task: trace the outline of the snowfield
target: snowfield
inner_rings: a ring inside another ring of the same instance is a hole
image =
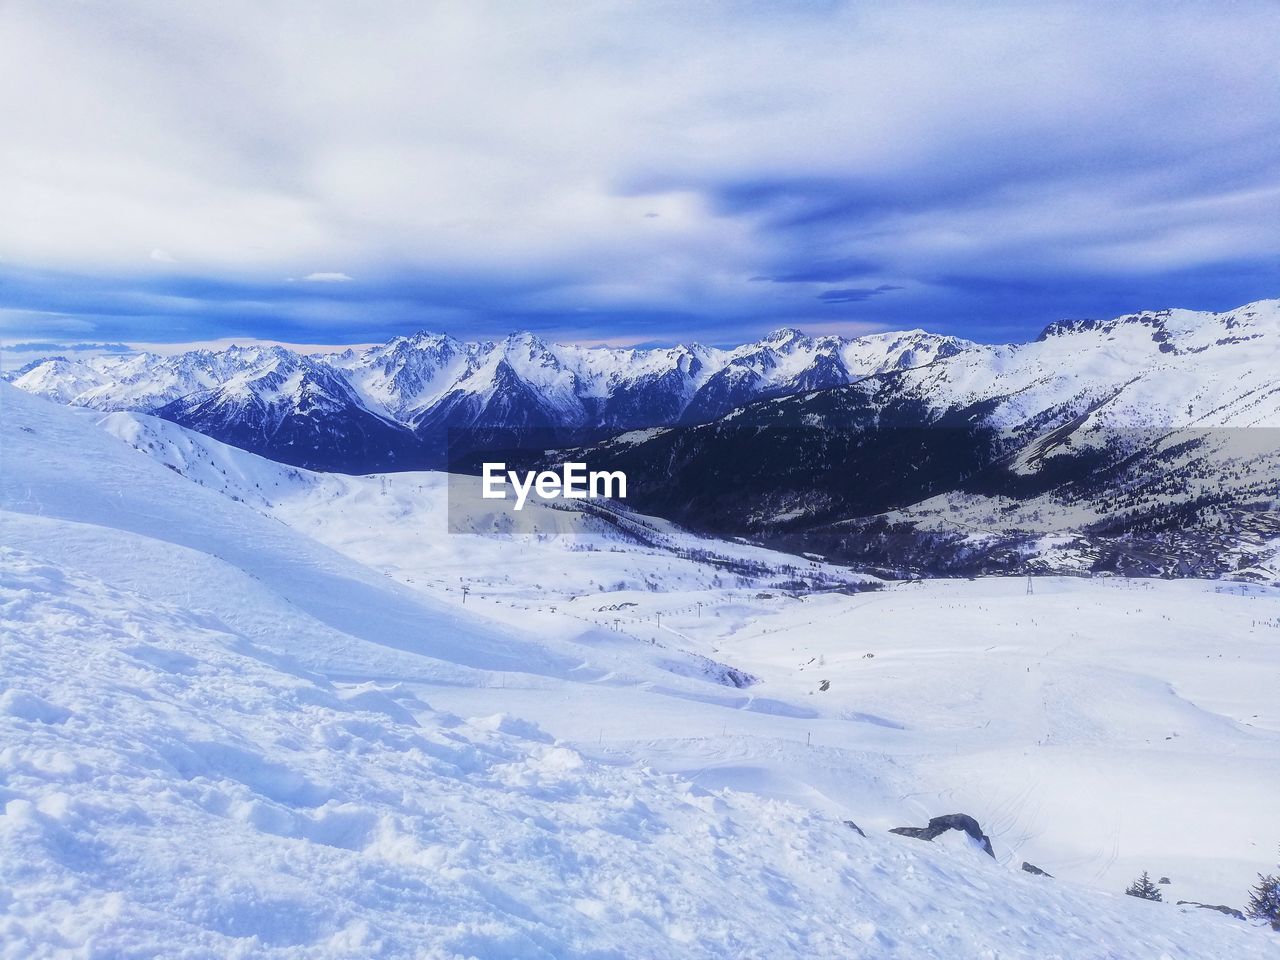
[[[603,518],[588,536],[497,539],[445,534],[443,479],[433,474],[339,478],[283,467],[145,416],[68,409],[0,385],[4,459],[0,477],[0,957],[560,957],[1244,958],[1277,956],[1274,933],[1172,900],[1240,904],[1255,872],[1275,866],[1280,775],[1280,590],[1242,585],[1055,579],[955,581],[882,585],[827,564],[699,538],[645,518]],[[960,810],[977,817],[994,842],[994,860],[955,832],[931,844],[886,832]],[[1164,904],[1134,900],[1119,892],[1142,868],[1171,879]],[[1021,872],[1024,858],[1055,875],[1053,880]]]
[[[888,836],[861,837],[835,819],[745,792],[713,791],[636,766],[596,763],[504,713],[467,720],[431,708],[402,685],[338,684],[276,662],[249,641],[201,618],[20,555],[7,555],[3,602],[11,630],[4,647],[5,677],[22,677],[0,697],[5,733],[4,879],[6,955],[185,956],[779,957],[1128,956],[1136,930],[1146,930],[1148,955],[1207,956],[1228,943],[1236,956],[1263,956],[1267,941],[1219,917],[1182,916],[1176,910],[1011,874],[972,848],[939,848]]]

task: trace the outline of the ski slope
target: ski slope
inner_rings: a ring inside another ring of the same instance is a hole
[[[1039,583],[1030,598],[1019,581],[898,584],[877,592],[788,595],[794,560],[737,544],[700,544],[756,563],[745,574],[693,559],[672,528],[664,547],[638,543],[605,526],[596,538],[528,537],[503,541],[445,533],[438,477],[337,478],[286,469],[146,417],[71,410],[1,387],[0,539],[4,548],[0,677],[0,956],[259,957],[1263,957],[1275,954],[1275,936],[1217,914],[1121,896],[1133,866],[1173,878],[1169,896],[1238,904],[1253,871],[1273,864],[1278,729],[1274,703],[1280,599],[1262,587],[1219,592],[1213,584]],[[978,817],[996,842],[996,861],[960,843],[925,844],[883,830],[961,809]],[[1052,881],[1018,871],[1024,857],[1057,875]],[[729,666],[754,681],[738,687]]]

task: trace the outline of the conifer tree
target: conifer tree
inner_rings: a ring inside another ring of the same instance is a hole
[[[1248,901],[1244,911],[1247,917],[1268,921],[1273,929],[1280,931],[1280,876],[1259,874],[1257,883],[1251,888]]]
[[[1151,880],[1147,871],[1144,871],[1141,876],[1128,886],[1125,891],[1126,895],[1153,901],[1162,901],[1163,897],[1157,886]]]

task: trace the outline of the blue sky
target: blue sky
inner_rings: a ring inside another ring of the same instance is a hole
[[[1280,293],[1280,6],[1273,3],[693,4],[686,3],[184,4],[131,0],[101,5],[16,0],[0,11],[0,98],[8,126],[0,161],[0,337],[5,340],[178,341],[250,336],[310,343],[370,341],[425,327],[472,338],[528,329],[567,340],[737,342],[785,324],[817,333],[920,327],[991,341],[1030,338],[1049,320],[1172,306],[1219,310]]]

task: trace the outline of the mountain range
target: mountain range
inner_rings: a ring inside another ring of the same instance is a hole
[[[1054,322],[1026,343],[990,345],[915,330],[854,338],[810,337],[790,328],[729,350],[697,345],[633,350],[553,344],[527,333],[484,343],[424,332],[360,350],[308,355],[277,346],[36,361],[5,376],[23,390],[76,406],[150,413],[289,465],[356,474],[446,466],[451,436],[466,435],[471,450],[526,448],[529,463],[565,454],[628,473],[630,507],[717,536],[737,536],[855,564],[890,575],[1002,573],[1039,570],[1274,579],[1280,559],[1280,300],[1265,300],[1224,312],[1144,311],[1107,320]]]
[[[758,341],[727,350],[696,345],[654,349],[623,349],[554,344],[525,332],[498,341],[464,342],[445,335],[420,333],[362,350],[307,355],[279,346],[197,350],[169,356],[147,353],[89,358],[45,357],[6,375],[17,387],[49,399],[105,411],[147,412],[290,465],[352,473],[443,466],[448,431],[549,430],[560,440],[596,439],[628,429],[712,420],[754,400],[846,385],[868,376],[926,364],[972,348],[968,341],[916,331],[860,337],[810,337],[786,328]]]

